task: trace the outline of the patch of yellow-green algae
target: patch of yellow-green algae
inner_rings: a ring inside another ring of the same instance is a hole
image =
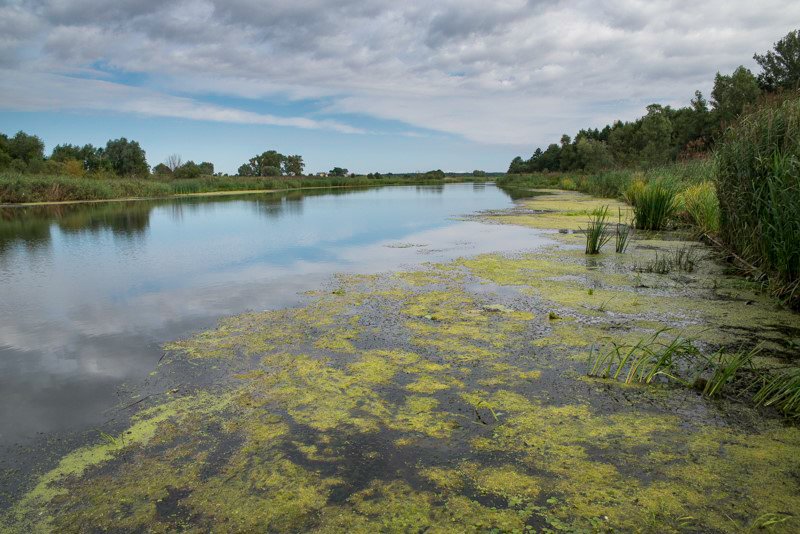
[[[611,341],[631,343],[668,325],[713,344],[739,339],[723,329],[796,324],[796,318],[710,268],[670,278],[633,272],[629,263],[651,259],[656,250],[634,248],[630,255],[603,254],[588,261],[580,251],[557,249],[510,257],[487,255],[411,273],[339,278],[336,289],[314,293],[306,305],[292,309],[240,315],[222,321],[218,328],[169,344],[172,362],[186,357],[193,365],[230,366],[231,376],[211,389],[153,404],[134,417],[127,431],[69,454],[10,509],[1,523],[12,531],[289,532],[505,532],[550,531],[737,532],[759,527],[771,532],[795,532],[800,526],[800,430],[769,418],[745,429],[721,415],[716,406],[692,391],[620,386],[613,392],[605,381],[587,378],[582,362],[591,346]],[[584,213],[597,203],[572,194],[561,198],[560,209]],[[541,196],[532,209],[558,211]],[[639,243],[668,250],[676,245],[653,240]],[[471,292],[466,283],[488,285],[485,291]]]
[[[599,199],[579,193],[556,190],[539,190],[543,194],[519,202],[522,209],[536,212],[535,217],[528,214],[503,214],[496,217],[502,222],[542,229],[577,230],[587,227],[591,213],[607,205],[612,218],[616,219],[620,212],[623,221],[631,218],[630,206],[618,201],[607,199]]]

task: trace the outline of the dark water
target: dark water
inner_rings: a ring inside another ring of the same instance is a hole
[[[305,290],[319,288],[335,273],[386,271],[483,252],[531,248],[543,242],[542,234],[521,228],[452,219],[456,216],[511,206],[510,197],[492,185],[462,184],[445,186],[393,187],[368,190],[194,198],[175,200],[102,203],[29,208],[0,208],[0,445],[24,442],[40,433],[84,430],[101,421],[105,410],[124,400],[124,385],[143,381],[158,363],[161,343],[213,325],[221,316],[298,304]]]

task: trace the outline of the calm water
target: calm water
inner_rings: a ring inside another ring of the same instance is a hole
[[[462,184],[443,186],[400,187],[307,194],[256,195],[27,208],[0,208],[0,444],[21,443],[40,433],[87,429],[102,420],[104,411],[119,402],[120,386],[143,380],[158,363],[162,343],[211,326],[221,317],[249,310],[261,310],[298,304],[304,291],[322,286],[334,273],[386,271],[483,252],[531,248],[544,242],[542,234],[521,228],[455,220],[455,216],[511,206],[510,197],[492,185]]]

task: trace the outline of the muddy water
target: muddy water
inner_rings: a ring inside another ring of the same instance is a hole
[[[454,216],[510,206],[509,197],[492,185],[470,184],[278,195],[255,195],[159,201],[119,202],[50,207],[0,209],[0,445],[23,442],[40,433],[84,430],[108,418],[107,408],[126,400],[131,388],[146,378],[162,355],[161,343],[213,325],[218,318],[248,310],[274,309],[299,303],[301,292],[317,287],[334,273],[378,272],[492,250],[536,245],[540,240],[535,232],[511,227],[490,230],[477,223],[452,220]]]

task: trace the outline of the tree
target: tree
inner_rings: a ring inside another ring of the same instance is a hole
[[[56,161],[77,160],[84,160],[82,149],[79,145],[65,144],[60,144],[55,146],[51,154],[50,159]]]
[[[214,164],[210,162],[201,162],[198,166],[200,169],[202,175],[210,176],[214,175]]]
[[[761,92],[756,78],[745,66],[740,66],[730,75],[716,74],[713,89],[711,95],[711,102],[718,122],[729,123],[738,117],[746,107],[755,103]]]
[[[168,176],[173,174],[173,170],[165,163],[160,163],[154,166],[152,170],[153,174],[163,176]]]
[[[202,173],[200,166],[190,160],[174,170],[173,175],[177,179],[190,179],[199,177]]]
[[[115,140],[109,140],[103,153],[104,157],[109,163],[111,169],[119,176],[144,176],[149,174],[149,167],[146,161],[145,152],[136,141],[128,141],[125,137]]]
[[[181,156],[177,154],[173,154],[168,156],[164,163],[169,169],[173,173],[183,164]]]
[[[672,124],[668,117],[669,110],[657,104],[653,104],[647,107],[648,114],[642,118],[639,132],[643,146],[640,155],[640,161],[645,166],[653,166],[665,163],[669,160],[670,156],[672,129]]]
[[[44,159],[44,144],[38,136],[33,135],[29,135],[19,130],[12,138],[8,139],[7,146],[8,153],[12,159],[17,159],[27,164]]]
[[[508,169],[507,174],[520,174],[525,172],[525,164],[523,160],[520,156],[516,156],[511,162]]]
[[[594,172],[613,166],[613,159],[606,143],[589,137],[581,137],[575,145],[576,157],[579,167],[590,172]]]
[[[239,167],[238,174],[241,176],[279,176],[281,173],[281,167],[285,156],[273,150],[269,150],[250,159],[249,162]]]
[[[756,54],[753,57],[763,70],[758,77],[758,82],[763,89],[769,91],[775,91],[779,89],[800,89],[800,30],[793,30],[775,44],[772,51],[769,51],[762,55]]]
[[[245,163],[240,166],[237,171],[237,175],[242,176],[255,176],[253,167],[249,163]]]
[[[330,170],[328,174],[331,176],[341,177],[345,177],[348,173],[348,169],[339,167],[334,167],[334,168]]]
[[[486,176],[486,172],[485,171],[476,169],[472,173],[473,177],[484,177]]]
[[[285,174],[290,175],[298,176],[302,175],[305,165],[302,156],[298,155],[289,155],[284,158],[283,169]]]
[[[77,159],[67,159],[62,162],[62,169],[64,173],[71,176],[80,177],[85,174],[85,170],[83,162]],[[50,160],[54,162],[56,160]]]

